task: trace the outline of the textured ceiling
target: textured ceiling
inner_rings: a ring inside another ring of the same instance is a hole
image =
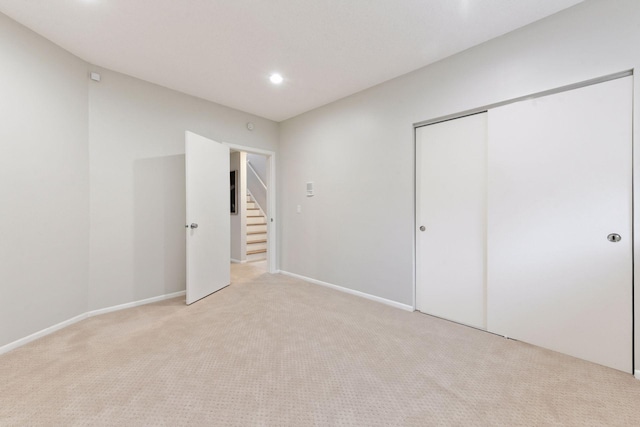
[[[0,0],[0,11],[89,62],[170,88],[277,121],[286,119],[424,66],[581,2],[575,0],[180,0]],[[270,85],[268,76],[276,70],[286,78],[281,86]]]

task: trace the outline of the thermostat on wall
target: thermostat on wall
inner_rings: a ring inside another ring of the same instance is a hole
[[[314,183],[312,182],[307,182],[306,185],[306,193],[307,197],[311,197],[314,196],[314,188],[313,190]]]
[[[102,81],[101,80],[101,75],[99,73],[95,72],[91,72],[90,75],[91,80],[98,82]]]

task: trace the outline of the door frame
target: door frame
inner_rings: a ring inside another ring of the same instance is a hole
[[[266,157],[268,179],[267,198],[267,212],[264,213],[267,215],[267,263],[269,273],[274,274],[279,272],[278,266],[277,241],[277,229],[276,182],[276,152],[232,143],[222,142],[222,144],[228,147],[232,150],[261,155]]]

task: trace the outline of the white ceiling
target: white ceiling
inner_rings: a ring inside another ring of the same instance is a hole
[[[0,0],[0,11],[89,62],[170,88],[277,121],[281,121],[424,66],[557,12],[583,0],[61,0]],[[267,78],[276,70],[286,78],[281,86],[273,86]]]

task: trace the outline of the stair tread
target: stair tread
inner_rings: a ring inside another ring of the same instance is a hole
[[[265,234],[268,232],[264,231],[251,231],[253,232],[248,232],[245,234],[250,235]]]
[[[249,255],[260,253],[266,253],[267,250],[265,249],[257,249],[259,250],[255,250],[247,251],[246,254]]]
[[[260,239],[262,240],[248,241],[246,242],[248,246],[250,244],[261,243],[265,243],[268,241],[265,239]]]
[[[247,226],[254,226],[263,225],[267,225],[267,223],[265,222],[263,223],[247,224]]]

